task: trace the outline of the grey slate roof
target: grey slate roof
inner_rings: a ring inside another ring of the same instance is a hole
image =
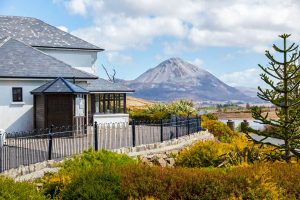
[[[88,80],[87,84],[85,83],[78,83],[78,85],[91,92],[123,92],[125,93],[130,92],[134,92],[134,90],[118,83],[113,83],[104,79],[100,78],[92,80]]]
[[[61,48],[84,49],[94,50],[99,51],[104,50],[83,40],[79,38],[61,30],[42,21],[41,20],[29,17],[7,16],[0,16],[0,38],[7,37],[7,36],[12,37],[32,46],[37,47]]]
[[[84,94],[88,93],[88,91],[79,86],[76,85],[68,81],[63,78],[60,77],[52,81],[48,82],[30,92],[33,94],[38,94],[57,93],[62,93],[67,94],[65,93],[72,94]]]
[[[46,54],[41,51],[29,46],[24,43],[12,38],[8,37],[0,40],[0,78],[53,78],[62,77],[67,78],[88,79],[95,79],[98,77],[88,73],[78,70],[63,62]]]

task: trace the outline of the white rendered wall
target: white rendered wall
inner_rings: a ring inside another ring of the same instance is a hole
[[[94,122],[97,122],[98,124],[115,123],[128,123],[129,121],[129,114],[125,114],[122,113],[118,114],[94,114]]]
[[[45,83],[47,81],[39,80],[20,80],[16,81],[0,80],[0,129],[4,129],[6,132],[33,130],[33,95],[30,94],[30,92]],[[23,87],[23,103],[16,103],[12,102],[12,87]]]
[[[96,74],[95,61],[96,63],[97,57],[97,52],[95,51],[74,50],[70,50],[52,49],[39,49],[42,51],[47,54],[60,60],[74,67],[87,72],[89,73]]]

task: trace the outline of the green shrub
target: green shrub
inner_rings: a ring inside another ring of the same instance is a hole
[[[76,174],[72,179],[71,183],[66,186],[62,193],[62,199],[71,200],[76,199],[89,200],[110,199],[114,200],[119,198],[120,194],[120,178],[118,174],[111,169],[106,169],[102,167],[98,167],[93,169],[89,169],[81,172],[80,174]]]
[[[211,113],[206,114],[204,116],[208,118],[210,120],[218,120],[218,117],[215,115]]]
[[[104,150],[97,152],[90,150],[85,152],[81,155],[75,156],[69,160],[66,160],[61,166],[62,168],[58,174],[51,174],[44,177],[41,181],[44,185],[43,190],[44,194],[49,196],[52,198],[62,198],[62,195],[71,195],[71,192],[76,189],[76,194],[87,190],[82,197],[83,199],[86,195],[90,195],[91,187],[95,187],[94,189],[98,191],[102,190],[112,190],[112,188],[108,189],[100,184],[109,183],[111,178],[113,179],[114,175],[110,173],[112,168],[116,166],[120,166],[132,164],[137,162],[125,154],[119,154]],[[106,177],[106,179],[97,181],[92,178]],[[77,186],[85,189],[76,188]],[[98,196],[92,196],[95,198]],[[93,172],[95,169],[95,173]],[[114,180],[111,182],[115,182]]]
[[[22,200],[26,199],[39,200],[46,199],[42,194],[37,191],[34,185],[26,182],[17,182],[11,179],[0,176],[0,199],[3,200]]]
[[[100,152],[101,155],[95,163],[90,161],[91,155],[80,160],[89,163],[88,165],[84,164],[80,170],[75,171],[66,164],[68,170],[63,170],[64,174],[53,175],[52,178],[44,181],[50,181],[62,179],[63,190],[51,198],[64,199],[163,199],[235,199],[300,199],[300,184],[298,180],[300,173],[300,164],[272,163],[261,163],[250,165],[242,165],[237,167],[223,168],[184,168],[180,167],[172,168],[151,167],[146,165],[138,164],[132,161],[127,161],[127,158],[120,160],[119,155],[109,152]],[[237,146],[242,147],[248,142],[243,138],[233,139]],[[224,150],[231,147],[226,146],[231,144],[224,143]],[[98,154],[93,152],[89,152],[85,154]],[[113,159],[116,158],[116,163]]]
[[[124,154],[119,154],[111,152],[112,151],[103,150],[96,152],[92,150],[87,150],[89,151],[85,151],[82,155],[75,156],[71,159],[70,160],[66,160],[62,165],[63,169],[62,171],[73,171],[75,172],[91,168],[95,168],[99,166],[109,167],[112,166],[119,166],[123,165],[132,164],[136,162],[135,160]]]
[[[210,133],[211,133],[217,138],[221,141],[226,142],[230,142],[232,137],[237,134],[233,131],[225,124],[221,122],[216,120],[212,120],[205,116],[201,116],[202,124],[203,128],[207,129]]]
[[[169,103],[156,103],[149,106],[144,109],[133,110],[129,111],[130,118],[136,120],[152,120],[154,121],[162,119],[168,119],[172,117],[173,116],[178,116],[185,117],[189,116],[196,115],[196,110],[194,107],[193,103],[190,101],[183,100],[179,100]]]

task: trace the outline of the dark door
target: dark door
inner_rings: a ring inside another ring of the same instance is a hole
[[[71,95],[65,95],[59,94],[61,95],[47,95],[47,115],[46,113],[47,119],[47,126],[50,127],[51,125],[58,126],[72,126],[73,112],[73,96]]]

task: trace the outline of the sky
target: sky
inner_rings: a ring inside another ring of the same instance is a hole
[[[173,0],[25,0],[0,0],[0,15],[26,16],[35,17],[105,49],[105,51],[100,53],[97,65],[100,77],[105,77],[101,65],[107,66],[108,71],[117,70],[117,78],[129,80],[134,79],[147,70],[156,66],[166,59],[173,57],[179,57],[198,66],[210,72],[231,86],[256,87],[262,83],[259,78],[260,70],[258,64],[266,65],[268,61],[264,55],[264,51],[271,48],[273,43],[281,44],[278,35],[284,33],[292,34],[290,41],[300,43],[300,27],[298,22],[300,18],[300,0],[294,0]]]

